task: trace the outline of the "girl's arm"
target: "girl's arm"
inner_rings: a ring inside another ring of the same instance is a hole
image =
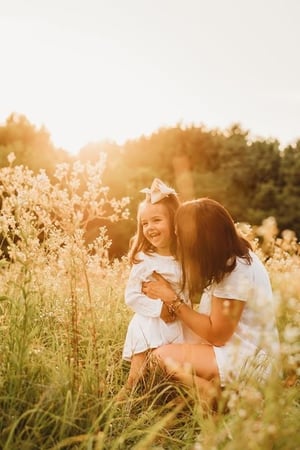
[[[175,312],[176,316],[186,324],[192,331],[212,344],[217,346],[221,346],[225,344],[233,334],[237,326],[243,310],[245,302],[241,300],[212,297],[212,305],[210,315],[203,314],[193,310],[185,304],[176,300],[176,294],[167,282],[158,275],[156,277],[158,281],[148,282],[143,284],[143,291],[151,298],[158,296],[168,305],[174,305]]]
[[[155,299],[151,299],[145,295],[142,291],[142,284],[145,271],[143,263],[138,263],[140,264],[133,265],[129,277],[125,290],[125,302],[134,312],[145,316],[152,317],[160,317],[166,322],[170,322],[176,320],[169,313],[167,308],[159,297]]]

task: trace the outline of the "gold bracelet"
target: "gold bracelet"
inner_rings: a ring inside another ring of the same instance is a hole
[[[177,295],[176,295],[175,299],[172,303],[168,305],[169,312],[173,315],[176,315],[177,312],[180,307],[185,303],[184,299],[183,299]]]
[[[173,310],[171,305],[166,305],[169,313],[172,318],[175,319],[176,317],[176,315]]]

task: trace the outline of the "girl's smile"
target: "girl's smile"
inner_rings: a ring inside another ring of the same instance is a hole
[[[155,247],[158,254],[163,255],[170,255],[170,246],[171,240],[170,225],[170,221],[168,211],[166,207],[162,204],[156,204],[146,203],[140,212],[140,221],[145,238]]]

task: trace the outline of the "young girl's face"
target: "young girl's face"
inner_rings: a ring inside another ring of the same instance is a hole
[[[165,205],[157,203],[158,204],[144,203],[140,208],[140,221],[144,236],[156,249],[157,253],[161,255],[170,255],[171,235],[169,214],[167,209]]]

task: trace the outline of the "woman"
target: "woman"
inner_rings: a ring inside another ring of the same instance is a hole
[[[279,341],[274,312],[272,290],[268,274],[262,263],[252,250],[250,243],[239,235],[230,215],[222,205],[212,199],[202,198],[197,200],[183,203],[177,211],[175,223],[183,275],[183,286],[188,288],[191,298],[201,295],[198,311],[194,310],[187,306],[166,281],[159,275],[155,275],[156,280],[144,283],[143,292],[152,299],[160,298],[168,307],[171,312],[202,339],[202,343],[196,344],[185,343],[164,345],[153,351],[162,366],[173,376],[186,384],[197,386],[202,393],[209,394],[212,399],[226,383],[243,376],[253,376],[262,381],[267,378],[279,353]]]

